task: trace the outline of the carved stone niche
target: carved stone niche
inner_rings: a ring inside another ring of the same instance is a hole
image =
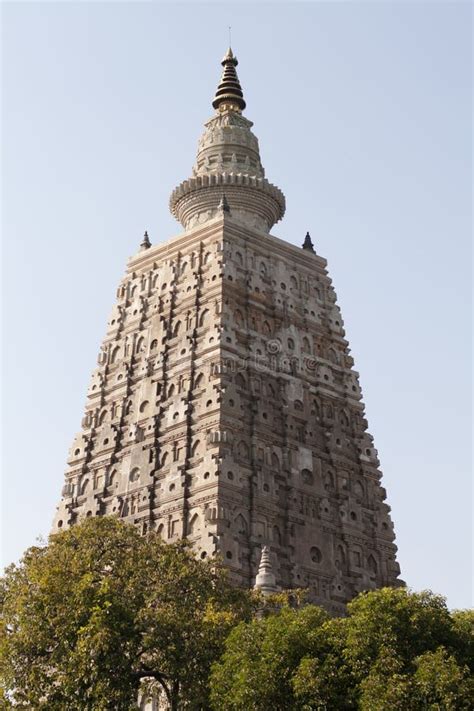
[[[74,491],[74,485],[72,482],[68,482],[63,486],[62,491],[62,496],[65,498],[72,498]]]

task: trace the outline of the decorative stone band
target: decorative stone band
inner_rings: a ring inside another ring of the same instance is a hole
[[[181,223],[185,229],[190,229],[211,219],[216,216],[223,193],[225,193],[232,217],[248,226],[269,232],[275,223],[282,219],[285,212],[285,198],[281,190],[263,178],[243,174],[225,173],[210,173],[183,181],[172,193],[170,199],[170,211]]]

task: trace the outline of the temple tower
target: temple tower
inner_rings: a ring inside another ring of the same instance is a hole
[[[266,179],[251,122],[241,114],[246,105],[236,71],[237,61],[230,48],[222,61],[223,74],[213,102],[215,114],[205,125],[191,177],[173,191],[169,205],[185,232],[167,242],[152,247],[146,232],[138,253],[128,261],[91,381],[82,426],[71,447],[63,492],[52,530],[68,527],[86,516],[113,515],[138,525],[142,531],[157,530],[167,542],[188,536],[202,557],[220,554],[237,585],[254,586],[263,548],[278,588],[309,587],[312,599],[336,613],[360,590],[399,583],[394,534],[373,439],[368,433],[360,387],[325,259],[317,254],[308,233],[301,249],[269,234],[272,226],[284,216],[285,200],[281,191]]]

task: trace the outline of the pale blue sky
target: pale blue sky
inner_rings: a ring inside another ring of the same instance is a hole
[[[47,535],[62,485],[67,452],[82,419],[86,389],[127,257],[135,252],[146,227],[155,243],[179,233],[180,228],[168,212],[168,195],[190,173],[203,123],[212,113],[210,102],[220,75],[220,60],[227,46],[227,25],[233,25],[233,45],[239,59],[239,73],[268,178],[282,188],[287,198],[287,215],[272,233],[298,245],[309,229],[318,250],[328,260],[363,389],[369,423],[379,453],[395,524],[402,576],[414,589],[429,588],[446,595],[453,608],[471,605],[470,336],[471,7],[468,3],[353,2],[297,3],[18,3],[2,4],[3,310],[3,485],[4,561],[12,561],[41,534]]]

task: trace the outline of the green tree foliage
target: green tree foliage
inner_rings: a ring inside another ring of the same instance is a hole
[[[453,643],[456,647],[456,652],[457,658],[467,665],[471,665],[474,658],[474,610],[458,610],[453,612],[452,616],[454,631],[454,641]]]
[[[48,546],[28,549],[20,564],[11,566],[0,581],[0,705],[4,708],[87,711],[124,710],[135,708],[139,688],[161,689],[172,710],[215,711],[349,711],[356,708],[365,711],[461,711],[473,708],[474,615],[471,611],[448,612],[444,599],[429,592],[412,593],[404,589],[388,588],[360,595],[348,605],[347,617],[333,619],[317,606],[303,605],[300,590],[268,600],[259,619],[254,616],[256,599],[231,585],[220,565],[196,559],[187,543],[165,545],[154,532],[142,537],[135,528],[108,517],[98,517],[51,537]]]
[[[213,706],[217,709],[285,709],[292,708],[288,704],[292,697],[292,679],[302,658],[306,655],[317,656],[328,646],[325,637],[325,624],[329,617],[320,607],[309,605],[298,610],[285,607],[277,614],[240,624],[231,632],[222,661],[215,665],[213,673]]]
[[[466,611],[450,614],[443,598],[430,592],[412,593],[402,588],[387,588],[358,596],[348,607],[348,617],[331,620],[317,608],[309,606],[298,609],[284,608],[276,615],[240,624],[230,633],[222,658],[213,666],[211,678],[211,700],[214,709],[276,711],[291,709],[302,711],[360,709],[364,711],[409,711],[471,709],[474,692],[472,684],[473,614]]]
[[[387,588],[359,596],[348,605],[344,654],[352,669],[360,688],[359,707],[365,711],[420,710],[430,708],[447,710],[470,708],[468,693],[471,675],[468,666],[468,636],[466,628],[461,632],[462,623],[456,623],[456,616],[451,615],[443,598],[430,592],[411,593],[403,588]],[[447,677],[451,674],[453,689],[447,682]],[[436,667],[441,676],[437,680]],[[440,682],[443,677],[446,683]]]
[[[223,570],[217,564],[195,559],[187,544],[166,545],[154,533],[141,537],[135,528],[108,517],[98,517],[51,537],[49,546],[29,548],[19,565],[10,566],[0,583],[0,672],[4,707],[54,710],[75,709],[97,711],[136,708],[137,693],[144,678],[150,680],[163,689],[172,708],[201,709],[207,705],[209,667],[221,654],[226,636],[235,624],[251,615],[250,596],[230,585]]]
[[[323,643],[317,655],[312,655],[307,651],[296,668],[291,681],[294,709],[336,709],[340,711],[345,711],[356,708],[355,684],[351,668],[344,658],[341,636],[344,632],[344,620],[339,619],[328,619],[323,625],[321,630]]]

